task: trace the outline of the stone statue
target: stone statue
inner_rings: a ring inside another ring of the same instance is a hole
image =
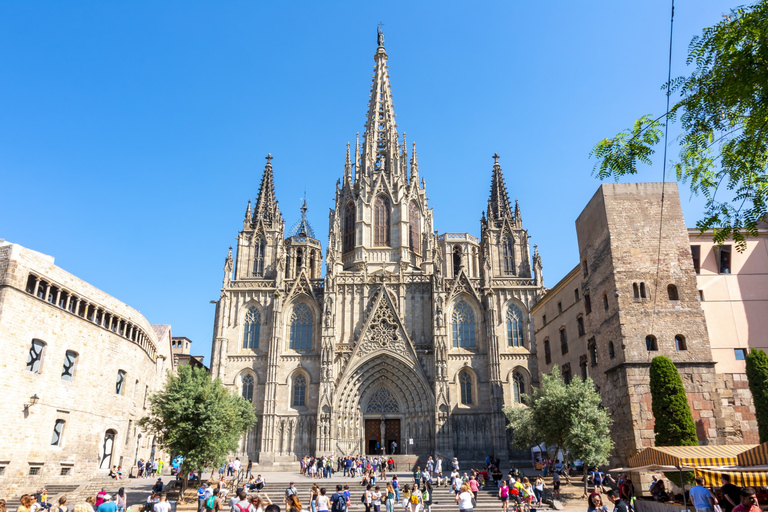
[[[437,302],[436,309],[436,317],[437,327],[440,328],[443,326],[443,316],[442,301],[442,297],[439,297]]]
[[[383,47],[384,45],[385,39],[383,33],[380,25],[378,28],[377,26],[377,42],[379,47]]]

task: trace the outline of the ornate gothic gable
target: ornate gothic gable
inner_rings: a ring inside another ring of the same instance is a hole
[[[480,304],[482,302],[478,294],[463,269],[462,268],[458,277],[454,279],[452,287],[449,296],[449,302],[460,293],[465,293],[475,298]]]
[[[398,403],[388,388],[382,386],[373,393],[368,402],[365,412],[366,414],[379,413],[397,413],[401,411]]]
[[[305,294],[311,297],[317,302],[317,298],[314,293],[312,285],[307,276],[305,271],[302,270],[296,279],[294,284],[286,298],[286,302],[294,297],[299,294]]]
[[[381,285],[374,299],[368,316],[361,331],[359,339],[352,355],[352,361],[376,352],[393,352],[411,358],[414,362],[418,361],[413,345],[399,317],[396,306],[385,285]]]

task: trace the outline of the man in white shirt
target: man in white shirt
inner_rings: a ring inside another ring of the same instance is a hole
[[[166,500],[166,493],[159,493],[159,502],[155,503],[153,508],[154,512],[170,512],[171,508],[170,504]]]
[[[239,458],[236,458],[233,464],[234,475],[235,477],[239,476],[239,474],[242,464]]]

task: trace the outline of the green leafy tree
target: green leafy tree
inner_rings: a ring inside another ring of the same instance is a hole
[[[256,421],[252,405],[242,397],[226,389],[219,379],[212,380],[205,369],[185,365],[178,368],[178,376],[169,372],[164,389],[150,396],[151,411],[149,416],[141,419],[139,425],[155,435],[157,443],[173,455],[181,455],[185,458],[182,467],[185,483],[193,470],[200,474],[205,466],[217,467],[224,463],[228,454],[236,450],[241,436],[250,430]]]
[[[679,154],[674,166],[677,179],[690,185],[692,193],[703,195],[706,200],[705,213],[696,226],[701,230],[714,229],[714,240],[720,243],[732,237],[740,251],[746,247],[745,236],[757,236],[757,225],[766,214],[768,150],[768,0],[762,0],[750,6],[735,9],[718,24],[704,29],[701,35],[693,38],[689,46],[687,63],[696,66],[689,76],[677,78],[665,85],[668,94],[679,93],[680,98],[667,113],[657,118],[647,115],[635,121],[633,127],[597,144],[590,154],[598,159],[593,171],[600,180],[637,174],[639,163],[650,164],[656,145],[662,140],[665,123],[678,123],[682,132],[678,138]]]
[[[757,421],[760,441],[762,443],[768,441],[768,356],[762,349],[752,349],[746,358],[746,372],[755,407]]]
[[[562,449],[569,460],[578,459],[584,460],[584,473],[588,467],[606,464],[613,445],[610,435],[611,418],[601,406],[601,398],[590,378],[584,380],[574,379],[567,386],[563,380],[558,366],[555,366],[550,374],[542,376],[541,387],[533,389],[532,395],[526,397],[528,407],[509,407],[505,410],[508,421],[508,428],[514,429],[513,444],[516,449],[526,449],[532,446],[545,443],[549,449],[554,449],[553,458]],[[585,477],[584,482],[586,495],[587,482]]]
[[[652,410],[655,420],[654,424],[655,442],[656,446],[695,446],[699,444],[694,423],[683,383],[677,369],[671,360],[664,356],[653,357],[650,368],[650,389],[652,397]]]

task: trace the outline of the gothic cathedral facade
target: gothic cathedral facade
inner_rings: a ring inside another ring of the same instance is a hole
[[[537,250],[531,252],[518,205],[510,202],[498,158],[494,155],[490,197],[481,221],[480,239],[468,233],[437,233],[433,228],[433,212],[427,204],[426,181],[420,177],[415,145],[408,156],[404,133],[401,140],[396,127],[383,35],[379,33],[370,103],[363,142],[347,153],[343,176],[336,184],[335,205],[331,210],[323,276],[321,245],[306,218],[306,203],[300,221],[287,233],[275,194],[271,156],[267,160],[255,205],[249,202],[235,252],[230,248],[225,264],[223,285],[216,309],[211,365],[213,374],[253,403],[259,421],[242,442],[240,454],[262,464],[294,461],[305,455],[356,455],[391,448],[394,440],[397,452],[478,460],[491,453],[503,459],[509,454],[503,406],[519,403],[538,375],[530,311],[543,293],[542,266]]]

